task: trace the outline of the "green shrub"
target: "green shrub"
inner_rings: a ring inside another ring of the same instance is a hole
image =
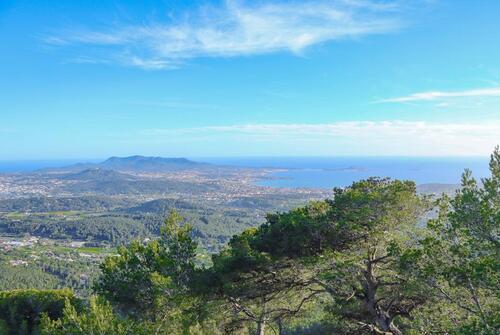
[[[119,318],[113,311],[112,307],[104,298],[94,296],[90,298],[88,306],[80,312],[67,300],[64,308],[62,317],[56,320],[49,318],[46,314],[42,317],[40,333],[43,335],[85,335],[89,334],[112,335],[144,335],[154,333],[154,328],[148,328],[147,325],[136,324],[131,320],[124,318]]]
[[[71,290],[25,290],[0,291],[0,329],[2,334],[17,335],[25,335],[38,334],[39,330],[39,325],[42,314],[46,314],[50,319],[56,319],[60,318],[66,301],[70,301],[77,306],[80,303]]]

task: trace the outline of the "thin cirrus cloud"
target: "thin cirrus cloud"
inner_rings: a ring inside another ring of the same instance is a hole
[[[495,87],[491,88],[487,88],[475,89],[460,91],[432,91],[416,93],[406,96],[384,99],[375,102],[382,103],[399,103],[406,102],[429,101],[454,98],[481,97],[500,97],[500,87]]]
[[[253,2],[227,1],[220,7],[205,7],[186,14],[179,20],[173,20],[169,23],[156,22],[139,25],[107,27],[99,31],[91,30],[82,31],[69,29],[60,34],[46,37],[44,42],[51,45],[68,48],[82,46],[90,46],[96,53],[92,55],[80,55],[75,58],[89,63],[107,63],[112,61],[120,64],[148,69],[164,69],[177,68],[190,59],[201,57],[230,57],[246,55],[256,55],[284,51],[300,54],[306,48],[317,44],[338,39],[355,38],[366,35],[391,32],[401,28],[402,23],[398,16],[400,9],[397,1],[389,2],[355,1],[349,0],[325,1],[278,2]]]
[[[306,154],[362,154],[407,155],[487,155],[500,141],[500,120],[496,121],[472,123],[434,123],[422,121],[392,121],[364,121],[338,122],[322,124],[248,124],[224,126],[211,126],[194,128],[174,129],[149,129],[142,132],[144,139],[148,137],[155,140],[177,138],[174,133],[179,136],[186,135],[190,136],[195,135],[205,140],[214,137],[226,137],[234,142],[261,143],[288,142],[293,141],[295,150],[301,147],[306,148]],[[360,148],[352,144],[360,143]],[[323,144],[316,146],[315,142]],[[346,142],[351,145],[345,147]]]

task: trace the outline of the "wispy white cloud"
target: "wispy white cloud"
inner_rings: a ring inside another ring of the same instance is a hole
[[[122,64],[149,69],[163,69],[176,68],[187,60],[198,57],[226,57],[262,54],[284,51],[300,54],[307,47],[324,42],[398,30],[402,24],[397,15],[398,0],[383,3],[375,1],[335,0],[337,1],[313,0],[285,3],[287,2],[246,2],[229,0],[221,7],[204,7],[182,16],[183,20],[175,20],[169,23],[148,23],[138,26],[121,26],[109,27],[100,31],[86,31],[69,29],[60,34],[46,37],[44,41],[51,45],[65,47],[87,45],[95,47],[106,48],[107,53],[99,53],[100,57],[106,57]]]
[[[167,61],[169,60],[164,60],[157,58],[152,59],[148,58],[142,58],[138,56],[121,56],[122,64],[130,66],[137,67],[149,70],[171,69],[175,69],[179,67],[175,62]]]
[[[381,103],[395,103],[404,102],[427,101],[438,100],[442,99],[453,98],[481,97],[500,97],[500,87],[493,87],[491,88],[487,88],[475,89],[460,91],[432,91],[416,93],[406,96],[384,99],[375,101]]]
[[[408,121],[354,121],[350,122],[341,122],[322,124],[252,124],[225,126],[215,126],[196,128],[192,128],[192,130],[199,131],[206,131],[260,135],[281,136],[331,136],[357,138],[367,137],[388,138],[392,138],[396,140],[397,138],[420,137],[433,137],[437,138],[450,137],[464,137],[491,138],[500,141],[500,121],[496,122],[472,123],[431,123],[423,121],[412,122]]]
[[[142,131],[143,141],[152,140],[159,142],[166,139],[187,137],[191,142],[199,138],[207,142],[212,138],[227,138],[229,143],[254,143],[256,148],[266,151],[266,147],[276,147],[281,151],[270,154],[308,154],[327,155],[331,154],[420,155],[485,155],[491,152],[492,148],[500,142],[500,120],[495,121],[472,123],[433,123],[421,121],[364,121],[340,122],[321,124],[249,124],[176,129],[150,129]],[[265,144],[264,148],[259,146]]]

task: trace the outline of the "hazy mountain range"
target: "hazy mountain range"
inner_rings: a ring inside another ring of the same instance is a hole
[[[63,167],[55,168],[51,168],[39,170],[41,172],[76,172],[93,169],[100,169],[122,171],[160,172],[176,171],[190,169],[197,169],[215,167],[215,166],[207,163],[197,162],[183,158],[148,157],[137,155],[136,156],[122,157],[112,157],[100,163],[79,163]]]

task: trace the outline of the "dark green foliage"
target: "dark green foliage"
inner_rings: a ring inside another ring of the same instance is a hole
[[[176,212],[172,212],[165,222],[159,239],[144,243],[136,241],[125,247],[119,248],[119,255],[108,257],[101,266],[102,273],[95,285],[96,292],[104,296],[121,311],[134,317],[155,320],[163,309],[168,308],[169,304],[175,302],[176,296],[179,292],[186,291],[193,272],[197,245],[191,238],[191,229],[189,225],[180,226],[182,219]]]
[[[42,291],[30,289],[27,290],[0,291],[0,319],[4,321],[7,334],[16,335],[25,335],[38,334],[40,321],[43,314],[45,314],[52,319],[59,319],[62,315],[63,309],[66,301],[71,301],[73,304],[78,305],[78,301],[70,290],[50,290]]]
[[[425,209],[425,200],[417,196],[414,183],[373,178],[357,182],[344,189],[334,189],[334,199],[316,203],[282,214],[269,215],[267,223],[259,228],[247,244],[253,248],[270,254],[284,264],[290,259],[299,259],[308,258],[311,262],[316,256],[315,266],[311,268],[307,281],[301,284],[317,285],[313,292],[321,290],[330,295],[334,303],[332,311],[337,315],[341,315],[347,327],[353,327],[350,331],[363,332],[363,327],[370,331],[391,331],[395,334],[401,334],[395,323],[401,317],[411,317],[411,311],[425,302],[425,290],[405,275],[404,270],[398,267],[398,254],[401,249],[418,242],[416,231],[417,224]]]
[[[500,330],[500,296],[499,291],[500,271],[500,153],[497,147],[491,158],[490,165],[491,177],[482,179],[483,188],[479,187],[469,171],[464,172],[461,187],[451,199],[444,197],[439,201],[440,209],[438,218],[429,222],[429,236],[421,242],[421,247],[407,252],[405,262],[408,271],[413,271],[412,275],[429,284],[429,289],[436,297],[455,308],[455,316],[461,321],[444,326],[452,332],[467,334],[497,334]],[[432,311],[430,315],[422,315],[422,320],[432,319]]]
[[[133,207],[127,209],[127,212],[132,213],[139,213],[162,214],[167,213],[170,209],[175,208],[179,210],[189,210],[198,209],[201,207],[189,202],[176,199],[157,199],[155,200],[149,201]]]
[[[211,274],[204,284],[211,293],[212,299],[218,299],[226,308],[225,331],[233,331],[247,327],[255,327],[258,334],[264,334],[266,327],[273,324],[282,325],[283,320],[297,315],[320,292],[309,290],[307,286],[312,282],[309,274],[301,264],[281,259],[276,259],[268,253],[260,251],[252,246],[259,237],[260,229],[254,228],[233,237],[226,249],[213,256],[213,267],[207,271]]]
[[[14,267],[5,263],[0,265],[0,290],[25,289],[40,289],[55,288],[59,287],[60,282],[57,277],[44,271],[37,267],[28,267],[23,265]]]
[[[261,251],[270,253],[275,256],[285,256],[294,257],[315,255],[334,245],[337,237],[331,226],[331,222],[328,218],[330,207],[327,201],[319,201],[313,202],[306,206],[292,210],[290,212],[279,214],[268,214],[266,223],[260,227],[256,233],[256,237],[251,242],[254,248]]]
[[[31,212],[35,213],[46,212],[73,211],[101,211],[110,210],[131,205],[131,201],[121,198],[117,198],[97,196],[84,196],[80,197],[43,197],[21,198],[0,200],[0,212]]]
[[[323,292],[331,297],[333,303],[328,309],[335,321],[336,333],[378,333],[396,334],[424,332],[422,319],[441,302],[428,293],[433,292],[432,283],[420,277],[413,269],[420,264],[422,253],[430,243],[429,234],[433,231],[421,226],[421,219],[429,208],[428,198],[417,195],[415,183],[372,178],[355,183],[346,189],[336,189],[332,200],[313,203],[286,213],[268,215],[266,224],[233,237],[227,248],[213,258],[212,281],[208,283],[224,298],[235,313],[232,325],[250,321],[256,322],[261,332],[266,322],[277,323],[284,316],[287,309],[280,306],[280,300],[285,300],[289,308],[311,293]],[[471,291],[471,282],[477,295],[482,290],[490,290],[490,302],[498,302],[498,298],[491,298],[498,292],[498,249],[496,244],[498,236],[498,183],[491,179],[484,179],[485,190],[478,189],[473,182],[465,182],[462,189],[451,203],[452,211],[444,215],[450,222],[449,229],[465,228],[468,235],[466,245],[450,250],[459,254],[459,266],[452,268],[444,266],[443,260],[449,261],[449,252],[433,249],[432,255],[443,278],[454,281],[446,284],[454,289],[448,293],[449,299],[469,299],[472,305],[478,305],[473,293],[467,298],[460,291]],[[497,320],[497,315],[483,315],[483,325],[467,317],[459,321],[430,324],[442,331],[465,333],[470,328],[479,333],[490,334],[493,325],[488,325],[486,320]],[[290,289],[282,296],[285,282]],[[297,286],[302,296],[292,291]],[[477,314],[481,314],[481,306],[476,306]],[[432,314],[442,319],[434,310]],[[427,262],[425,266],[431,266],[433,262]],[[466,173],[464,181],[470,180]],[[492,172],[497,169],[493,163]]]
[[[103,298],[90,297],[89,306],[79,313],[77,309],[67,300],[61,315],[57,318],[51,318],[50,315],[45,315],[41,322],[41,335],[87,335],[91,334],[110,335],[143,335],[150,334],[153,329],[149,329],[126,319],[119,318],[113,311],[110,305]]]
[[[33,213],[29,215],[15,213],[15,215],[0,215],[0,232],[5,234],[19,236],[26,234],[55,239],[66,239],[83,240],[103,242],[112,245],[121,245],[129,243],[133,239],[148,237],[153,238],[159,235],[165,213],[180,206],[179,210],[186,219],[193,224],[193,235],[204,248],[211,252],[215,252],[228,242],[231,236],[240,232],[245,229],[259,224],[264,217],[260,211],[250,210],[212,209],[166,199],[160,199],[127,209],[112,212],[94,213],[79,212],[73,213]]]
[[[65,217],[60,215],[53,216],[45,215],[33,215],[23,218],[22,220],[6,218],[0,221],[0,228],[6,233],[14,235],[21,235],[25,234],[56,239],[62,239],[91,240],[104,241],[114,245],[124,244],[134,238],[147,236],[151,233],[145,226],[145,222],[141,222],[139,217],[112,214],[106,215],[83,215],[69,216]]]
[[[399,217],[404,215],[404,201],[406,197],[411,196],[416,197],[416,191],[414,182],[391,181],[384,179],[371,178],[363,181],[357,182],[345,189],[338,188],[334,190],[333,200],[313,202],[304,207],[298,208],[282,214],[272,214],[267,216],[267,223],[259,228],[258,237],[251,243],[259,250],[268,252],[276,256],[300,257],[317,255],[328,250],[341,250],[350,244],[364,237],[380,223],[382,219],[392,220],[392,224],[397,223]]]
[[[140,242],[136,241],[131,243],[128,247],[121,247],[119,250],[119,256],[108,257],[101,266],[102,273],[95,286],[95,291],[105,297],[115,305],[124,313],[134,316],[154,317],[160,307],[162,291],[167,289],[171,282],[170,278],[160,275],[160,250],[156,240],[145,245]]]
[[[115,251],[111,249],[99,248],[92,249],[84,248],[72,248],[55,245],[47,245],[39,244],[28,247],[23,247],[4,252],[0,252],[0,290],[23,289],[29,288],[44,289],[70,288],[76,292],[79,296],[88,296],[90,292],[90,288],[91,284],[97,275],[99,270],[99,265],[105,256]],[[11,262],[18,262],[22,264],[11,264]]]

